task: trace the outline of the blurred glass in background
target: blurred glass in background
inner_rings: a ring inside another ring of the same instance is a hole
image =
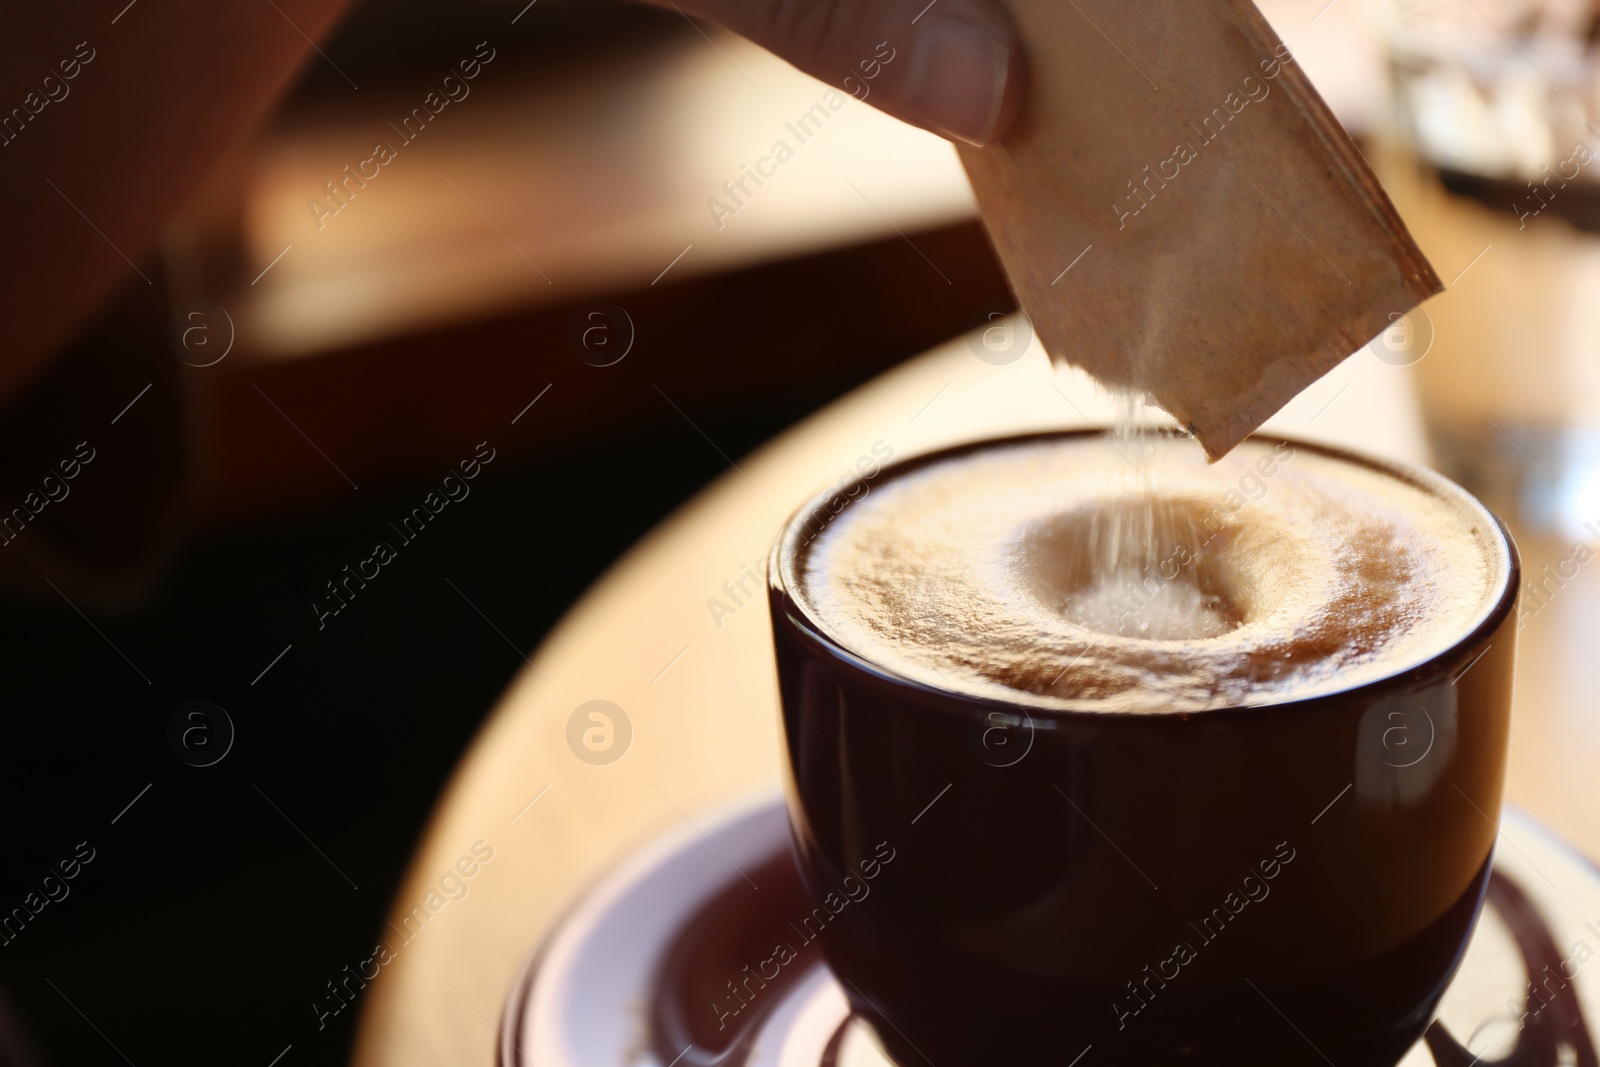
[[[1369,0],[1358,18],[1383,59],[1389,98],[1366,146],[1395,203],[1450,289],[1410,318],[1420,350],[1404,350],[1397,362],[1412,360],[1439,466],[1484,498],[1513,527],[1524,565],[1509,800],[1530,808],[1595,854],[1600,850],[1600,793],[1591,767],[1600,729],[1591,704],[1600,676],[1593,649],[1600,632],[1600,566],[1593,562],[1600,529],[1600,203],[1600,5],[1585,0]]]
[[[1378,0],[1369,11],[1385,55],[1392,91],[1393,145],[1385,176],[1446,280],[1472,263],[1459,289],[1429,306],[1444,358],[1418,364],[1434,430],[1446,462],[1483,491],[1514,507],[1520,522],[1571,539],[1594,537],[1585,524],[1600,520],[1600,364],[1595,357],[1600,239],[1600,7],[1587,0],[1476,0],[1454,3],[1419,0]]]

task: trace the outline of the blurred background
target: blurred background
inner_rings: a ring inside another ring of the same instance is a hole
[[[361,5],[312,59],[271,121],[185,209],[142,274],[0,418],[0,493],[9,507],[37,490],[50,498],[1,566],[7,707],[0,786],[10,818],[0,913],[29,909],[0,945],[0,1011],[21,1022],[0,1063],[238,1062],[344,1063],[358,1011],[320,1017],[310,1003],[369,953],[426,819],[459,754],[530,652],[592,581],[660,520],[766,439],[882,372],[1013,307],[951,146],[853,101],[719,226],[706,205],[826,89],[758,48],[672,12],[600,0],[394,0]],[[1449,289],[1355,357],[1407,368],[1436,461],[1511,522],[1527,571],[1510,798],[1600,857],[1599,729],[1589,697],[1599,687],[1600,583],[1589,556],[1600,531],[1600,161],[1600,9],[1571,2],[1265,0],[1262,7],[1361,146]],[[420,127],[404,120],[481,41],[493,52],[463,98]],[[46,875],[88,850],[66,897],[35,908]],[[403,546],[371,582],[348,581],[380,537]],[[349,181],[379,139],[400,146],[374,179]],[[436,507],[445,476],[476,457],[480,473]],[[421,505],[431,510],[415,531],[386,533]]]

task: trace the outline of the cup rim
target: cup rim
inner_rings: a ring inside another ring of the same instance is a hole
[[[832,500],[865,483],[890,479],[916,469],[986,448],[1104,435],[1106,429],[1093,426],[980,437],[895,459],[870,475],[859,474],[810,496],[786,518],[768,556],[768,592],[774,616],[781,612],[806,644],[865,673],[967,709],[975,706],[1016,714],[1028,719],[1149,722],[1164,712],[1135,709],[1108,709],[1065,698],[1049,698],[1051,703],[1036,703],[942,687],[911,677],[851,649],[827,632],[792,591],[794,584],[793,566],[802,547],[793,543],[798,532]],[[1308,449],[1331,458],[1376,470],[1429,492],[1459,499],[1486,519],[1504,564],[1498,593],[1474,624],[1440,652],[1366,682],[1336,687],[1299,698],[1229,706],[1181,714],[1182,719],[1217,719],[1278,713],[1397,690],[1411,691],[1446,675],[1507,621],[1518,599],[1521,582],[1521,557],[1507,525],[1473,494],[1445,475],[1419,465],[1285,435],[1256,433],[1246,440]],[[1187,437],[1179,429],[1162,428],[1157,431],[1163,437]]]

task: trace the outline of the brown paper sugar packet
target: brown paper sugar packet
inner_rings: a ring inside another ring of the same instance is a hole
[[[988,231],[1023,308],[1051,356],[1080,366],[1104,384],[1145,393],[1195,434],[1212,461],[1222,456],[1307,386],[1442,286],[1357,150],[1251,0],[1007,0],[1029,51],[1029,87],[1021,120],[999,145],[960,149]]]

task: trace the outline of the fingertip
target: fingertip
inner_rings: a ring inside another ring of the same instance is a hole
[[[1008,49],[1006,73],[1000,105],[988,139],[979,147],[1000,141],[1014,128],[1022,113],[1027,89],[1027,66],[1026,57],[1018,42],[1013,37],[1011,45]]]
[[[933,15],[922,21],[914,40],[905,87],[906,102],[925,126],[945,136],[975,146],[987,145],[1002,136],[1015,120],[1021,106],[1023,65],[1019,47],[1013,36],[990,27],[962,19]]]

